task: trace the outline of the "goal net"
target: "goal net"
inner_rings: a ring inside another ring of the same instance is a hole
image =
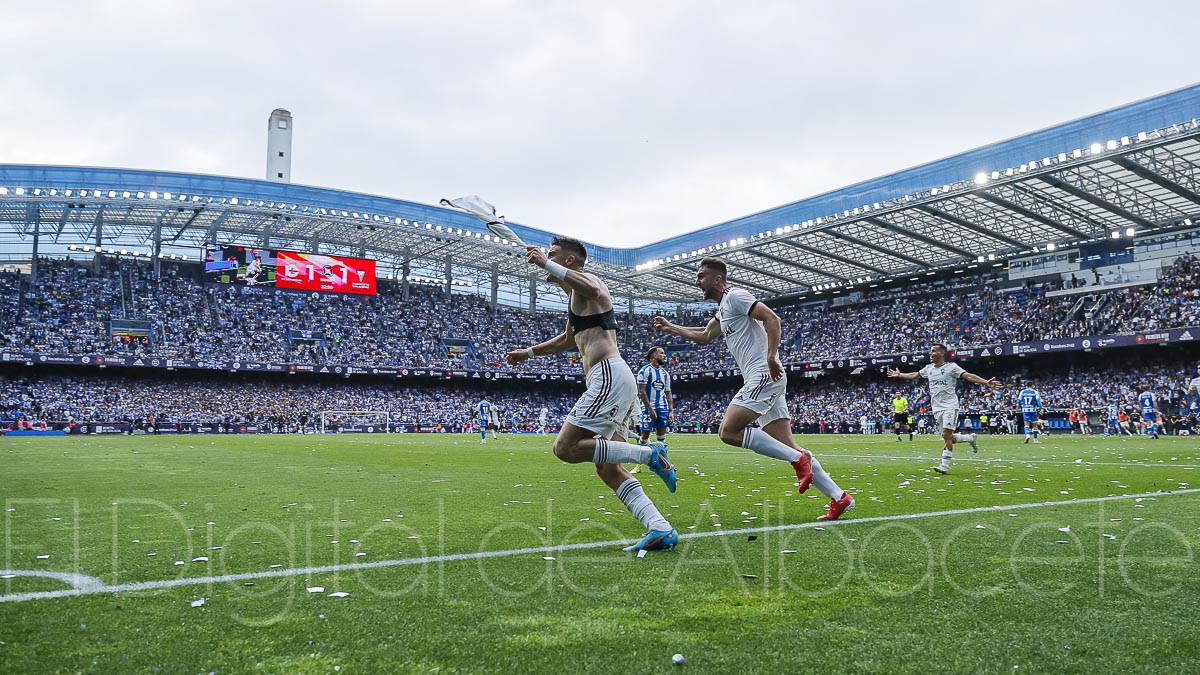
[[[386,433],[390,431],[391,414],[386,411],[354,410],[327,410],[321,412],[320,421],[322,433]]]

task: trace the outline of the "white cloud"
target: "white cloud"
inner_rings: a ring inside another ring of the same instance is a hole
[[[483,194],[516,221],[613,245],[634,245],[685,232],[1193,83],[1191,34],[1200,12],[1191,2],[1150,2],[1137,6],[1142,15],[1172,18],[1154,23],[1152,48],[1114,48],[1113,39],[1131,13],[1123,2],[959,3],[629,2],[600,3],[456,2],[430,3],[7,3],[0,6],[0,88],[0,156],[5,162],[118,166],[262,177],[266,119],[272,108],[285,107],[295,115],[294,181],[432,203],[444,195]]]

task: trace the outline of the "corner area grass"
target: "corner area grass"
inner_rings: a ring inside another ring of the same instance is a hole
[[[941,450],[936,437],[848,436],[800,437],[841,485],[855,494],[858,506],[837,523],[815,524],[828,501],[814,489],[798,497],[790,467],[704,436],[671,435],[668,443],[681,480],[674,496],[648,471],[639,475],[647,491],[683,536],[678,549],[635,558],[612,545],[549,551],[556,545],[633,540],[644,531],[587,465],[563,465],[548,452],[552,438],[519,435],[480,445],[477,436],[421,435],[14,438],[1,441],[6,550],[1,595],[60,590],[71,584],[26,572],[64,572],[94,577],[108,585],[198,578],[188,585],[0,603],[0,672],[209,672],[619,672],[672,671],[671,655],[684,653],[688,672],[1184,672],[1200,669],[1200,589],[1194,553],[1200,531],[1200,493],[1190,493],[1200,459],[1195,440],[1050,436],[1034,446],[1012,437],[982,437],[978,456],[961,446],[949,476],[932,472]],[[276,572],[339,565],[339,570],[220,581],[222,575]],[[370,568],[366,564],[400,560],[412,563]],[[978,508],[966,513],[897,518]]]

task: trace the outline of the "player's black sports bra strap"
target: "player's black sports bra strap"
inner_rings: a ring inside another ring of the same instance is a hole
[[[602,313],[589,315],[580,315],[576,314],[568,308],[569,322],[576,334],[588,329],[599,327],[608,330],[619,330],[618,326],[615,319],[614,310],[610,309]]]

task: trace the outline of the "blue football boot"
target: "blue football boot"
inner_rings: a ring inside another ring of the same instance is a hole
[[[678,532],[673,528],[668,531],[663,531],[651,530],[644,535],[642,539],[635,544],[624,548],[623,552],[635,552],[644,550],[648,551],[653,550],[668,550],[675,547],[679,540]]]
[[[648,446],[652,452],[651,457],[647,465],[654,473],[662,479],[671,493],[676,492],[676,485],[677,481],[675,468],[669,461],[667,455],[666,447],[664,443],[655,441]]]

